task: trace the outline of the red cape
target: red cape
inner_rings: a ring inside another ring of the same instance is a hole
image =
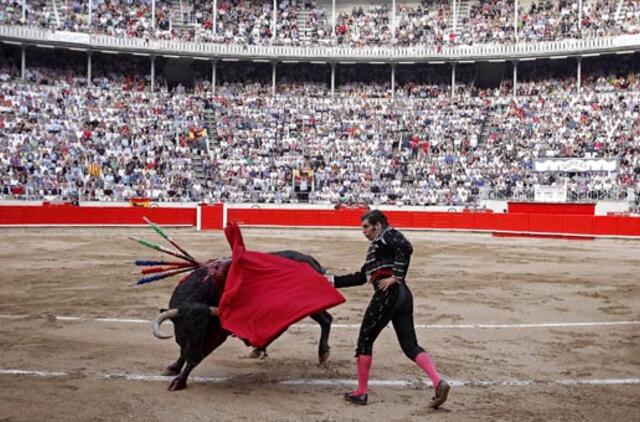
[[[308,264],[264,253],[249,251],[245,248],[240,229],[236,223],[230,221],[224,231],[232,248],[232,262],[227,275],[225,287],[219,305],[219,315],[222,327],[256,347],[265,347],[292,324],[310,315],[345,302],[344,297],[329,283],[325,277],[319,274]]]

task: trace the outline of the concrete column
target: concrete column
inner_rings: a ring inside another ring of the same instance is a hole
[[[155,0],[152,0],[152,12],[151,10],[152,15],[152,19],[151,23],[152,29],[154,29],[155,31],[156,25],[156,4]]]
[[[515,61],[513,63],[513,95],[514,97],[517,96],[517,77],[518,63],[519,62]]]
[[[87,86],[91,86],[92,84],[92,52],[88,50],[87,55]]]
[[[217,80],[216,82],[217,76],[217,62],[216,60],[212,60],[212,78],[211,82],[212,90],[212,95],[216,95],[216,88]]]
[[[26,23],[26,0],[23,0],[22,2],[22,6],[21,17],[23,22]]]
[[[582,71],[582,67],[581,65],[582,61],[582,57],[577,57],[577,89],[578,93],[581,93],[581,87]]]
[[[273,62],[272,65],[272,96],[276,97],[276,90],[277,70],[277,62]]]
[[[26,79],[26,47],[25,45],[21,45],[21,79],[24,80]]]
[[[451,63],[451,96],[452,98],[455,96],[455,92],[456,72],[456,63]]]
[[[150,65],[151,85],[151,91],[155,93],[155,56],[152,56],[150,57],[151,61]]]
[[[393,101],[395,98],[395,77],[396,63],[391,63],[391,97]]]
[[[334,99],[335,95],[335,78],[336,64],[337,63],[333,62],[329,65],[331,65],[331,98]]]
[[[91,0],[89,0],[89,8],[88,13],[89,11],[88,18],[88,22],[90,26],[92,23],[93,5],[93,1]]]

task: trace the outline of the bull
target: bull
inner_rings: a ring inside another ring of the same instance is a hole
[[[169,391],[181,390],[187,387],[187,380],[192,370],[207,356],[225,342],[231,333],[223,328],[218,317],[218,308],[228,270],[231,263],[230,259],[210,260],[207,265],[194,270],[175,288],[169,303],[169,309],[161,313],[153,322],[153,333],[157,338],[167,339],[173,336],[162,333],[160,327],[163,322],[169,319],[173,322],[175,339],[180,348],[180,357],[163,371],[163,375],[176,376],[169,385]],[[325,364],[330,354],[329,335],[333,317],[325,310],[309,316],[320,325],[321,332],[318,350],[318,357],[320,364]],[[307,263],[320,274],[325,274],[324,269],[314,257],[295,251],[288,250],[270,253],[281,257]],[[266,355],[266,348],[252,350],[252,356]]]

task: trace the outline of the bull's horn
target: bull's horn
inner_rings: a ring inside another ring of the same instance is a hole
[[[219,315],[219,311],[218,307],[209,307],[210,313],[213,316],[217,316]]]
[[[160,325],[167,319],[171,319],[175,318],[178,314],[178,309],[170,309],[166,311],[159,314],[153,322],[153,335],[159,339],[168,339],[174,336],[165,334],[160,331]]]

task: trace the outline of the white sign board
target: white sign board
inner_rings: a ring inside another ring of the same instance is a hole
[[[85,44],[89,44],[91,40],[90,34],[74,32],[66,31],[57,31],[51,34],[50,39],[57,41],[69,42],[76,43]]]
[[[565,185],[559,186],[536,185],[534,191],[534,202],[567,202],[567,189]]]
[[[546,158],[534,161],[534,170],[540,172],[550,171],[553,172],[587,172],[592,171],[615,172],[618,168],[618,160],[614,158]]]

